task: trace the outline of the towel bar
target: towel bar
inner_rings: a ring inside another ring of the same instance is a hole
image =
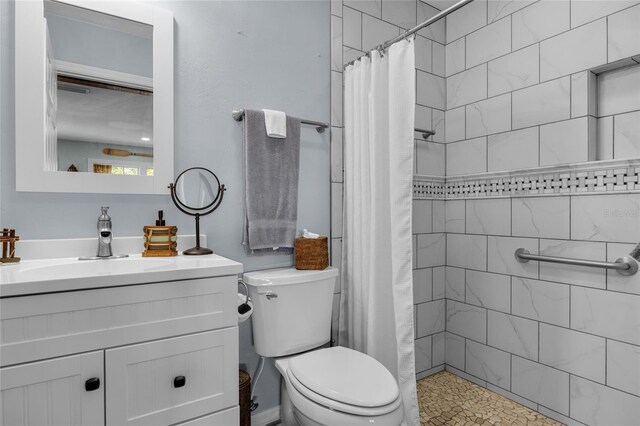
[[[317,133],[323,133],[325,129],[329,127],[329,123],[320,122],[311,120],[301,119],[301,123],[316,126]],[[245,113],[245,109],[232,110],[232,116],[235,121],[242,121],[244,117]]]
[[[540,255],[530,254],[529,251],[523,248],[518,248],[515,252],[516,259],[521,263],[526,263],[530,260],[580,266],[605,268],[606,269],[612,269],[623,275],[629,276],[635,274],[638,270],[638,264],[631,256],[626,256],[619,258],[614,262],[605,262],[589,260],[564,258],[560,257]]]
[[[311,120],[301,119],[301,123],[316,126],[317,133],[323,133],[325,129],[329,127],[329,123],[320,122]],[[232,110],[232,116],[235,121],[242,121],[244,117],[245,113],[244,109]],[[437,133],[433,130],[430,130],[415,128],[414,130],[421,133],[425,139]]]

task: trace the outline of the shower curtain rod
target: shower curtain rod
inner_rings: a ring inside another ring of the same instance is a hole
[[[436,134],[435,130],[429,130],[417,128],[415,128],[414,131],[417,132],[422,133],[423,138],[425,139]]]
[[[472,2],[474,0],[462,0],[457,3],[442,11],[418,25],[408,30],[404,33],[377,46],[372,50],[384,50],[393,44],[404,39],[420,30],[445,17],[455,11]],[[343,68],[353,64],[362,57],[362,55],[356,59],[345,64]],[[367,52],[364,56],[369,56]]]

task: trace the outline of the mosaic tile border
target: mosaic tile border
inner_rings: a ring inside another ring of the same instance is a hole
[[[640,159],[632,160],[617,160],[538,168],[514,171],[446,177],[448,178],[420,175],[413,175],[413,199],[448,199],[525,196],[545,196],[573,194],[614,193],[640,191]]]
[[[442,177],[419,175],[414,175],[413,182],[413,198],[424,199],[426,198],[431,199],[442,199],[446,198],[445,190],[446,186],[446,178]]]

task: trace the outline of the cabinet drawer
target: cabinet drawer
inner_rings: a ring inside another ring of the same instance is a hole
[[[239,425],[239,407],[238,406],[228,409],[206,416],[175,425],[176,426],[232,426]]]
[[[0,425],[104,425],[104,402],[103,351],[89,353],[0,369]],[[100,385],[93,390],[85,390],[86,381],[94,378],[99,379]]]
[[[227,408],[238,404],[238,331],[237,326],[225,329],[107,350],[105,355],[107,388],[106,397],[108,403],[106,416],[108,425],[169,425]],[[184,383],[181,387],[176,377],[184,377]]]
[[[233,276],[220,277],[118,287],[0,299],[0,365],[7,365],[145,341],[237,325],[237,278]]]

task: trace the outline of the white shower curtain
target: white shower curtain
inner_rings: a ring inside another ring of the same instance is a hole
[[[398,381],[404,404],[406,425],[419,425],[415,377],[412,274],[412,190],[415,96],[415,70],[414,43],[412,39],[401,41],[391,46],[383,57],[376,50],[345,70],[344,116],[345,120],[344,159],[345,168],[342,273],[342,295],[340,309],[339,344],[369,354],[385,365]]]

